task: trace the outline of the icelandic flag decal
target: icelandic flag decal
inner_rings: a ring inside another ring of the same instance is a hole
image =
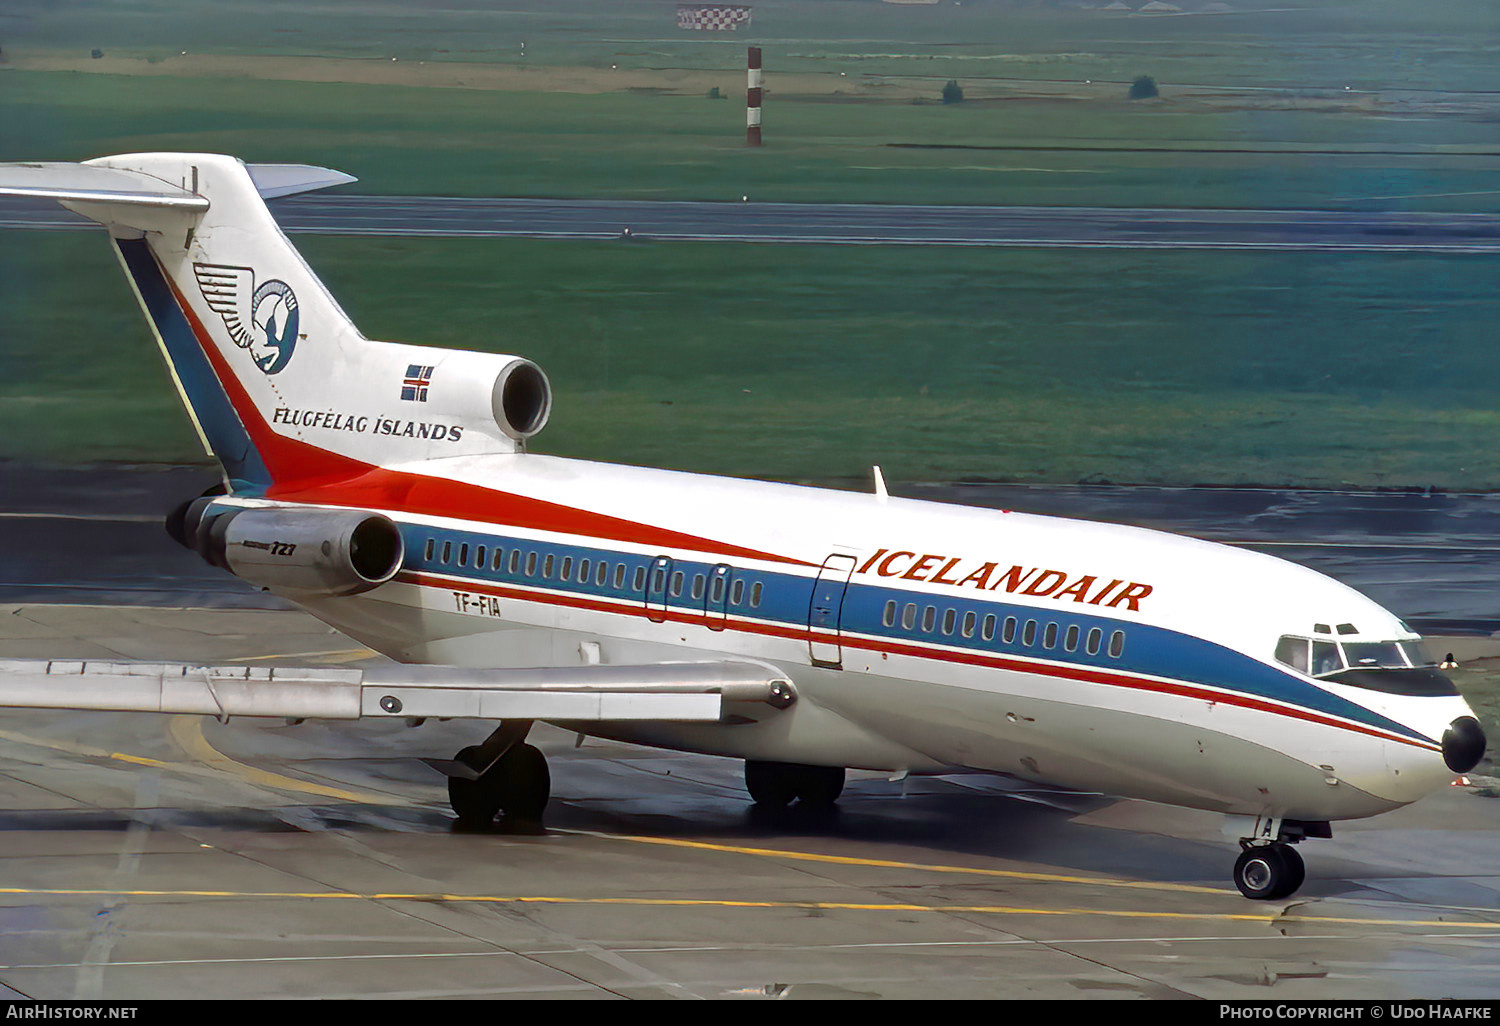
[[[435,366],[409,365],[400,392],[400,400],[426,402],[430,382]]]

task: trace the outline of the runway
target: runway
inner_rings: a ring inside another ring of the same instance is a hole
[[[273,213],[286,232],[336,235],[601,239],[633,238],[637,240],[876,245],[939,245],[1064,248],[1290,250],[1467,253],[1500,253],[1500,215],[1343,211],[1139,209],[1118,208],[819,204],[364,196],[332,194],[295,197],[270,202]],[[49,202],[0,197],[0,228],[81,228],[93,225]]]

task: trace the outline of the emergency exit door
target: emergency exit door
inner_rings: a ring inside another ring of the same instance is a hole
[[[857,561],[854,556],[835,554],[826,559],[814,584],[808,618],[808,637],[811,662],[815,665],[842,669],[841,628],[842,610],[848,584]]]

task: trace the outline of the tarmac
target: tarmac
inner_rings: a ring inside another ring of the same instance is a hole
[[[1387,816],[1334,825],[1334,838],[1303,843],[1309,878],[1292,900],[1250,903],[1230,883],[1236,847],[1215,815],[1090,794],[1060,793],[978,774],[899,780],[855,772],[833,816],[762,815],[748,801],[740,762],[598,741],[538,724],[531,738],[549,757],[554,789],[543,832],[458,832],[441,777],[419,760],[449,757],[489,732],[476,722],[331,723],[11,710],[0,713],[0,998],[147,1000],[153,998],[1076,998],[1326,999],[1500,997],[1500,780],[1478,775]],[[213,481],[200,469],[5,467],[0,479],[0,658],[107,658],[363,666],[380,658],[283,603],[207,566],[166,539],[161,513]],[[910,495],[1161,526],[1327,562],[1355,582],[1464,629],[1442,645],[1500,679],[1500,642],[1488,631],[1498,503],[1493,496],[911,484]]]
[[[1371,252],[1484,253],[1500,252],[1500,217],[1494,214],[1331,210],[1187,209],[804,203],[595,200],[346,195],[337,192],[271,201],[272,213],[286,232],[342,235],[615,239],[822,244],[938,245],[1066,248],[1299,250]],[[49,201],[0,196],[0,228],[82,228],[93,224]]]
[[[1336,824],[1334,839],[1304,843],[1309,878],[1295,898],[1263,904],[1242,899],[1228,878],[1236,851],[1211,814],[1092,795],[1035,790],[981,774],[900,781],[856,773],[833,816],[758,815],[741,787],[739,762],[596,741],[539,724],[532,736],[551,764],[554,793],[543,832],[458,832],[439,777],[419,757],[447,757],[487,732],[474,722],[344,724],[13,710],[0,725],[0,998],[144,1000],[154,998],[1063,998],[1354,999],[1500,996],[1499,782],[1482,777],[1376,819]],[[358,665],[376,657],[295,610],[12,604],[0,607],[0,657],[101,657]]]

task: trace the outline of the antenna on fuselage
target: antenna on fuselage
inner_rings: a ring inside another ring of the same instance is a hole
[[[888,492],[880,465],[873,465],[872,470],[876,497],[883,503],[888,499]]]

